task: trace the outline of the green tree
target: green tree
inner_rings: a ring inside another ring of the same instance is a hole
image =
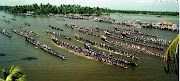
[[[169,47],[168,48],[165,55],[164,62],[165,67],[164,68],[167,73],[174,73],[179,76],[179,34],[173,41]]]
[[[18,66],[13,66],[15,65],[11,66],[11,67],[9,71],[5,71],[5,70],[1,65],[2,69],[3,79],[1,78],[0,77],[0,81],[25,81],[25,76],[22,72],[22,69]]]

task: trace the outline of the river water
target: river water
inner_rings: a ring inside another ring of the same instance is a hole
[[[17,21],[13,21],[10,19],[14,16],[0,11],[0,28],[6,29],[12,35],[12,39],[7,37],[0,33],[0,54],[5,54],[5,56],[0,56],[0,64],[6,68],[10,68],[10,66],[15,65],[20,66],[23,70],[26,76],[27,81],[86,81],[143,81],[176,81],[179,79],[174,75],[169,75],[164,72],[163,65],[163,60],[164,59],[130,50],[131,51],[139,56],[141,58],[138,60],[126,58],[136,63],[137,61],[138,67],[132,67],[127,65],[129,69],[125,69],[115,66],[111,65],[92,59],[90,59],[84,56],[79,56],[79,55],[65,49],[59,47],[52,42],[50,35],[46,34],[46,30],[54,31],[68,36],[74,39],[72,40],[68,40],[58,37],[59,40],[67,42],[71,44],[83,47],[82,43],[75,41],[74,37],[74,33],[78,34],[83,37],[89,39],[104,43],[104,42],[97,37],[92,36],[88,35],[69,29],[64,26],[65,23],[72,23],[77,25],[86,26],[91,28],[95,28],[95,25],[106,28],[112,29],[113,25],[111,24],[95,22],[87,20],[78,20],[64,19],[67,21],[58,21],[54,18],[50,17],[36,17],[16,16]],[[68,57],[66,61],[62,60],[43,51],[37,48],[25,40],[25,38],[18,35],[10,31],[10,26],[13,26],[13,28],[20,30],[19,26],[21,23],[24,27],[37,33],[40,37],[35,39],[43,43],[47,44],[52,47],[56,51]],[[119,20],[141,20],[145,22],[151,22],[155,23],[160,20],[167,20],[173,23],[178,24],[179,20],[178,18],[166,17],[161,18],[157,18],[153,15],[129,14],[123,14],[123,18],[118,16],[121,14],[115,13],[108,16],[102,16],[105,17],[110,17]],[[161,38],[168,40],[172,40],[177,36],[178,32],[164,31],[156,29],[151,29],[145,28],[143,29],[136,29],[142,32],[151,34],[156,35]],[[54,26],[61,27],[65,31],[58,31],[47,28],[49,24]],[[10,24],[6,23],[2,17],[3,15],[12,22]],[[27,57],[33,57],[38,59],[32,60],[22,60]],[[118,25],[116,26],[120,28],[134,29],[134,28]],[[27,22],[31,24],[31,26],[24,26],[24,22]],[[115,46],[116,48],[127,50],[123,48]],[[125,58],[125,57],[118,55],[117,56]],[[161,51],[159,52],[165,53],[165,51]],[[2,74],[0,74],[0,77],[2,77]]]

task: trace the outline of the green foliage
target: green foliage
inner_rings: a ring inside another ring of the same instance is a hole
[[[164,63],[165,67],[164,68],[167,73],[174,73],[179,76],[179,34],[173,41],[169,47],[168,48],[165,55],[164,59]]]
[[[75,13],[80,14],[96,14],[101,15],[103,13],[109,12],[110,10],[106,8],[102,8],[96,7],[93,8],[85,6],[86,7],[82,7],[79,5],[64,5],[56,6],[49,4],[49,3],[45,5],[41,3],[40,5],[36,4],[29,5],[25,5],[21,6],[22,5],[12,6],[0,6],[0,10],[4,10],[4,11],[12,13],[26,13],[28,11],[34,11],[37,16],[38,13],[38,15],[51,13],[58,14],[68,14],[70,13],[77,14]]]
[[[25,76],[22,72],[22,70],[19,66],[15,66],[13,65],[10,69],[9,71],[5,71],[5,70],[2,66],[2,73],[4,77],[2,78],[4,79],[0,78],[0,81],[25,81]]]
[[[135,14],[144,14],[157,15],[166,15],[175,16],[179,16],[179,12],[166,12],[152,11],[139,11],[125,10],[113,10],[109,11],[112,13],[119,12],[117,13],[122,13]]]
[[[116,12],[121,13],[138,14],[146,14],[157,15],[161,15],[178,16],[179,14],[179,12],[165,12],[149,11],[140,11],[124,10],[112,10],[105,8],[93,7],[93,8],[85,6],[86,7],[82,7],[79,5],[65,5],[63,4],[59,6],[55,6],[48,3],[49,4],[43,4],[41,3],[40,5],[36,4],[28,5],[24,5],[20,6],[22,5],[12,6],[0,6],[0,10],[3,10],[7,12],[14,13],[26,13],[28,11],[34,11],[36,15],[42,15],[50,13],[59,14],[67,14],[71,13],[76,14],[76,13],[79,14],[94,14],[101,15],[103,13],[114,13]]]
[[[103,13],[113,13],[117,12],[121,13],[138,14],[144,14],[159,15],[163,15],[178,16],[179,14],[179,12],[163,12],[147,11],[140,11],[124,10],[111,10],[106,8],[92,7],[94,8],[89,7],[85,6],[87,7],[82,7],[79,5],[61,5],[57,7],[58,6],[54,6],[50,4],[49,3],[45,5],[41,3],[40,5],[36,4],[29,5],[25,5],[21,6],[22,5],[12,6],[0,6],[0,10],[2,10],[13,13],[26,13],[28,11],[34,11],[36,15],[45,14],[51,13],[58,14],[66,14],[70,13],[77,14],[75,13],[80,14],[96,14],[101,15]]]

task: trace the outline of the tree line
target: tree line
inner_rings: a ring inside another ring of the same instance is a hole
[[[12,6],[0,6],[0,10],[3,10],[7,12],[14,13],[26,13],[28,11],[33,11],[36,15],[40,15],[52,13],[57,14],[68,14],[70,13],[77,14],[75,13],[80,14],[95,14],[102,15],[100,14],[108,12],[111,10],[106,8],[92,7],[94,8],[89,7],[85,6],[87,7],[83,7],[79,5],[63,5],[63,4],[59,6],[52,5],[48,3],[49,4],[43,4],[41,3],[40,5],[36,4],[28,5],[24,5],[20,6],[22,5]]]
[[[0,6],[0,10],[3,10],[10,13],[26,13],[27,11],[31,11],[35,12],[35,15],[42,15],[50,13],[59,14],[67,14],[71,13],[76,14],[93,14],[102,15],[102,13],[114,13],[116,12],[121,13],[138,14],[143,14],[160,15],[165,15],[178,16],[179,14],[179,12],[164,12],[148,11],[140,11],[124,10],[111,10],[107,8],[91,7],[86,7],[88,6],[83,7],[79,5],[65,5],[63,4],[59,6],[52,5],[48,3],[49,4],[43,4],[41,3],[40,5],[36,4],[28,5],[24,5],[8,6]]]
[[[109,12],[113,13],[117,13],[115,12],[122,13],[135,14],[144,14],[157,15],[164,15],[175,16],[179,16],[179,12],[167,12],[153,11],[140,11],[126,10],[112,10]]]

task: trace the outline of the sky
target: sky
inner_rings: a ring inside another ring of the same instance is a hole
[[[57,5],[58,6],[62,4],[78,4],[82,6],[98,7],[105,8],[113,9],[118,10],[133,10],[150,11],[168,11],[179,12],[179,3],[180,1],[174,0],[0,0],[0,5],[6,5],[11,6],[20,5],[24,5],[37,3],[38,4],[42,3],[45,4],[49,3],[53,5]]]

